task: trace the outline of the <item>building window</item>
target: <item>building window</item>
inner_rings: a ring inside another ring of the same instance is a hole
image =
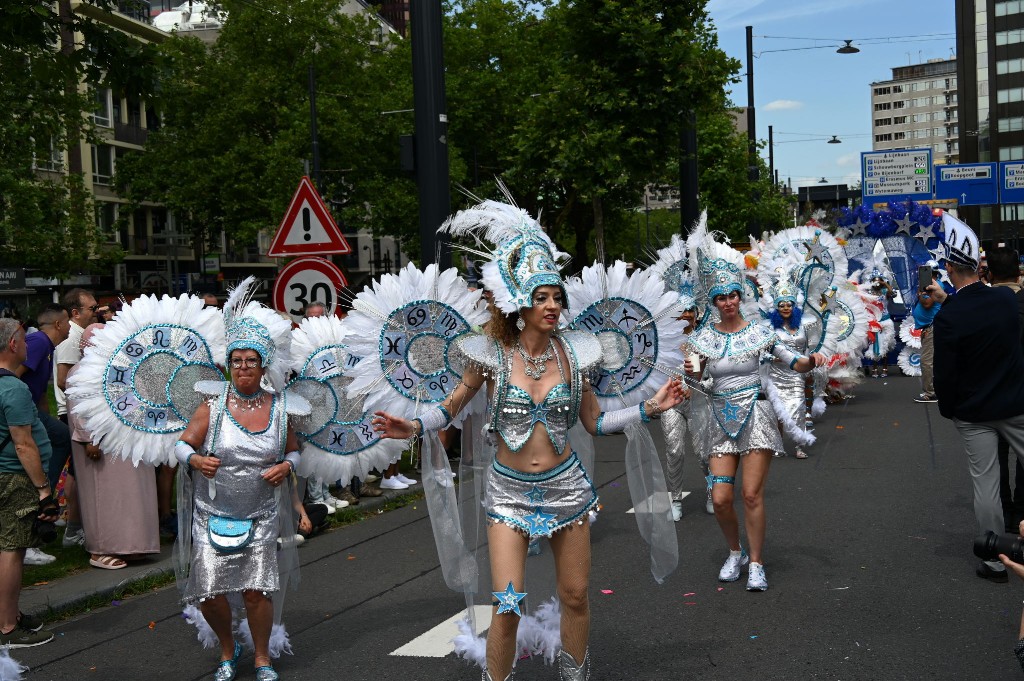
[[[903,88],[902,85],[895,85],[891,87],[894,94],[901,93],[903,92]]]
[[[887,102],[883,102],[881,103],[877,103],[873,106],[875,111],[888,110],[891,108],[891,104]]]
[[[998,120],[998,132],[1012,132],[1024,130],[1024,117],[1014,117],[1010,118],[1002,118]]]
[[[1024,29],[1012,29],[1014,30],[1000,31],[995,32],[995,45],[1000,46],[1014,44],[1018,44],[1024,41]]]
[[[1020,0],[1013,0],[1005,2],[997,2],[994,7],[994,15],[998,17],[1021,13],[1023,4]]]
[[[110,202],[96,202],[96,226],[100,233],[106,237],[109,242],[117,242],[117,236],[114,230],[118,212],[116,203]]]
[[[92,148],[92,162],[93,184],[103,186],[110,186],[114,172],[114,148],[108,145],[94,145]]]
[[[1024,101],[1024,88],[1010,88],[997,91],[997,103],[1002,104],[1007,103]]]
[[[886,133],[882,134],[875,135],[875,142],[892,141],[892,133]]]
[[[96,102],[96,108],[93,114],[93,120],[96,125],[107,127],[112,127],[112,110],[111,93],[109,89],[103,89],[101,90],[95,90],[94,94]]]
[[[999,149],[999,161],[1024,160],[1024,146],[1016,146],[1014,147],[1003,147]]]
[[[63,169],[63,153],[61,149],[56,148],[52,136],[47,145],[42,145],[38,148],[34,157],[34,167],[39,170],[50,171],[56,172]]]
[[[894,119],[890,118],[883,118],[881,119],[875,119],[874,123],[876,127],[891,125]]]
[[[906,133],[904,132],[895,132],[897,133],[893,133],[893,139],[894,141],[905,140],[906,138]]]
[[[907,116],[897,116],[892,119],[894,124],[906,124],[907,122]]]
[[[897,100],[899,101],[895,101],[891,104],[893,109],[898,109],[903,108],[907,105],[905,100]]]
[[[1024,68],[1024,59],[1019,58],[996,61],[996,71],[998,75],[1021,72]]]
[[[874,89],[874,95],[888,95],[891,91],[891,87],[878,87]]]

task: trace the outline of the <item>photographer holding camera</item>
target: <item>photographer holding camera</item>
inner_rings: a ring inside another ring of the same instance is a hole
[[[25,550],[56,538],[55,522],[58,512],[46,474],[51,452],[50,442],[27,385],[16,377],[15,371],[25,362],[27,351],[24,329],[16,319],[0,319],[0,647],[18,648],[38,645],[52,641],[53,633],[41,630],[42,622],[20,613],[18,606]]]

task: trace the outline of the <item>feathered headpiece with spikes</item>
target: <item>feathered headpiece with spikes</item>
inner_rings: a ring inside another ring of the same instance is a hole
[[[716,234],[708,232],[705,211],[687,239],[687,249],[689,253],[690,269],[695,275],[697,304],[702,307],[709,305],[715,296],[727,294],[734,291],[744,295],[744,260],[742,254],[724,243],[716,241]],[[725,241],[724,235],[717,235]]]
[[[487,200],[471,208],[460,211],[446,221],[438,230],[455,236],[472,236],[481,250],[465,249],[487,259],[481,270],[483,285],[494,294],[494,303],[505,315],[533,305],[532,294],[540,286],[556,286],[565,291],[560,269],[568,260],[568,255],[558,250],[539,224],[526,211],[515,206],[505,187],[501,185],[508,203]],[[485,241],[494,245],[493,250],[486,246]],[[568,301],[563,299],[563,306],[568,307]]]
[[[276,312],[253,299],[256,289],[256,278],[250,275],[231,291],[223,309],[227,344],[225,360],[229,360],[232,352],[238,349],[250,349],[259,353],[262,367],[266,370],[265,376],[275,390],[283,389],[288,362],[275,361],[283,354],[287,356],[290,345],[291,323]]]
[[[663,281],[666,291],[674,291],[679,297],[678,302],[681,309],[689,309],[695,307],[694,279],[688,268],[689,262],[686,247],[686,242],[677,234],[673,234],[668,246],[657,251],[657,259],[651,266],[651,271]]]

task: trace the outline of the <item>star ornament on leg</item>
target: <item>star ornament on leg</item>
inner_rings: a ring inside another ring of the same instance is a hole
[[[514,587],[513,582],[510,580],[506,588],[503,592],[491,592],[498,602],[498,609],[496,614],[513,613],[518,616],[522,616],[519,604],[526,596],[527,592],[517,592]]]

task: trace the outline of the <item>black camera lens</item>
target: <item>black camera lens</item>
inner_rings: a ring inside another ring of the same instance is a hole
[[[996,561],[1001,553],[1006,555],[1015,562],[1024,564],[1024,547],[1020,538],[1010,535],[998,535],[991,530],[979,536],[974,540],[974,554],[983,560]]]

